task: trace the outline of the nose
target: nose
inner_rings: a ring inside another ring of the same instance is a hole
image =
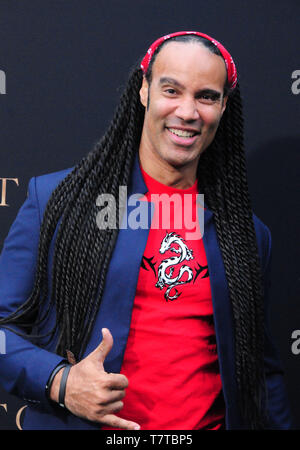
[[[196,100],[192,98],[187,97],[181,99],[180,103],[177,108],[176,113],[179,118],[187,122],[193,121],[199,119],[200,116],[197,108],[197,104]]]

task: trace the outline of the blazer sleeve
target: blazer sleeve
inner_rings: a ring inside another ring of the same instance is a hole
[[[265,246],[266,251],[264,273],[265,299],[265,370],[267,390],[267,410],[269,417],[269,429],[290,429],[292,426],[292,421],[286,388],[283,377],[284,373],[283,365],[276,347],[273,342],[273,339],[270,332],[269,315],[270,285],[271,287],[271,274],[272,246],[270,230],[265,225],[267,243]]]
[[[37,259],[40,228],[40,213],[36,190],[36,181],[35,177],[29,180],[27,198],[17,215],[4,242],[0,258],[0,317],[6,316],[26,301],[33,288]],[[0,350],[0,383],[6,391],[19,397],[30,403],[35,403],[37,407],[48,410],[51,406],[45,394],[45,387],[52,370],[62,361],[63,357],[35,345],[27,339],[19,336],[15,333],[0,326],[0,337],[1,341]],[[25,331],[18,329],[14,324],[12,328],[18,331]]]

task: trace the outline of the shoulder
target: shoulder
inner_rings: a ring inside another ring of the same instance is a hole
[[[48,201],[52,193],[61,182],[72,172],[75,167],[71,167],[58,171],[44,174],[36,176],[30,179],[29,184],[29,194],[34,190],[34,195],[40,211],[40,215],[42,216]]]
[[[44,174],[34,177],[36,186],[40,193],[47,195],[48,192],[49,196],[53,191],[59,184],[62,181],[66,178],[68,174],[72,172],[75,167],[71,167],[58,171]]]

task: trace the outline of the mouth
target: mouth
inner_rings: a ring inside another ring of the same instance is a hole
[[[169,127],[166,128],[168,132],[170,137],[174,143],[185,146],[189,146],[193,144],[197,137],[197,136],[201,134],[201,132],[193,130],[187,130]]]

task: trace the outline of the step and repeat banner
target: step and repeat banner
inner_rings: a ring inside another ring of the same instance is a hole
[[[31,177],[71,167],[89,151],[108,126],[131,67],[141,58],[151,42],[162,35],[181,30],[197,30],[215,37],[229,49],[237,65],[244,106],[246,152],[250,190],[255,214],[271,229],[273,248],[270,317],[272,332],[285,368],[285,378],[296,428],[300,428],[300,356],[299,241],[298,176],[300,141],[299,123],[300,113],[300,84],[299,29],[300,5],[298,0],[211,1],[131,0],[122,1],[86,0],[0,0],[0,250],[19,209],[25,200],[29,181]],[[26,404],[21,400],[7,393],[0,387],[0,429],[21,430]]]

